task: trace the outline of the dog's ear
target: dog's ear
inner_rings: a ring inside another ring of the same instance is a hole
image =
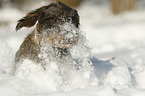
[[[72,23],[78,28],[80,24],[79,21],[79,16],[76,10],[73,12]]]
[[[33,27],[31,26],[35,25],[36,22],[38,18],[39,14],[38,13],[34,11],[35,12],[31,12],[26,15],[26,16],[19,20],[17,26],[16,27],[16,31],[23,27]]]
[[[42,7],[33,11],[30,12],[24,17],[19,20],[17,26],[16,27],[16,31],[23,27],[30,27],[34,26],[39,17],[39,16],[43,15],[41,14],[41,10],[46,9],[47,6],[43,6],[45,7]]]
[[[77,10],[74,9],[70,7],[59,1],[58,0],[57,4],[60,8],[61,6],[61,9],[64,9],[67,13],[65,14],[69,14],[72,18],[72,23],[78,28],[80,24],[79,21],[79,16]]]

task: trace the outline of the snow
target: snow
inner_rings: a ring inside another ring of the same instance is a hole
[[[85,38],[82,36],[78,46],[74,47],[72,51],[72,55],[76,57],[75,62],[79,65],[76,65],[78,69],[82,67],[79,63],[84,64],[82,70],[71,69],[68,62],[64,63],[69,65],[62,67],[61,71],[64,70],[63,74],[60,74],[60,66],[55,62],[49,62],[49,66],[47,66],[48,71],[44,71],[42,67],[38,64],[36,64],[32,61],[28,60],[24,60],[20,67],[16,76],[11,76],[11,70],[16,52],[24,39],[34,28],[24,28],[17,32],[14,30],[17,20],[24,16],[26,13],[13,8],[8,8],[0,9],[1,14],[0,17],[1,18],[0,23],[0,85],[0,96],[109,96],[145,96],[145,52],[144,54],[145,46],[145,31],[145,18],[145,12],[142,7],[135,10],[136,11],[125,12],[119,15],[115,16],[111,13],[108,6],[101,5],[97,5],[95,1],[92,0],[92,2],[86,1],[78,8],[77,8],[80,15],[81,22],[81,26],[82,34],[86,35],[87,41],[85,43]],[[88,62],[88,56],[90,56],[90,60]],[[144,2],[140,0],[140,4]],[[79,49],[76,52],[75,48]],[[82,63],[82,58],[84,61]],[[89,51],[91,48],[91,52]],[[88,64],[94,65],[92,66]],[[85,45],[88,44],[88,46]]]

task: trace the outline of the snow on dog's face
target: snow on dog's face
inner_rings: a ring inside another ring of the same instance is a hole
[[[76,10],[71,8],[60,2],[56,2],[58,3],[53,3],[47,6],[44,6],[29,13],[26,16],[19,20],[19,21],[16,27],[16,30],[18,30],[23,27],[30,27],[34,25],[35,25],[36,21],[38,21],[36,28],[36,30],[35,34],[37,34],[39,39],[37,40],[42,40],[40,39],[44,37],[48,39],[44,39],[49,41],[48,42],[54,47],[64,48],[68,48],[74,45],[75,44],[77,44],[79,38],[78,33],[79,33],[78,29],[79,25],[79,16]],[[48,41],[44,41],[46,42]]]
[[[77,28],[71,23],[65,22],[67,23],[65,23],[62,25],[57,26],[56,28],[52,28],[45,30],[44,30],[43,34],[45,34],[41,36],[44,36],[41,38],[43,38],[42,42],[43,40],[43,43],[47,44],[47,41],[50,41],[48,42],[51,46],[55,47],[64,48],[69,48],[76,44],[77,44],[79,37],[79,29]]]

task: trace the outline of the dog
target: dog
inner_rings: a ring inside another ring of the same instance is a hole
[[[79,38],[79,31],[78,33],[80,23],[79,22],[79,16],[77,10],[73,9],[59,1],[55,3],[51,3],[50,5],[39,8],[30,12],[24,17],[18,21],[18,23],[16,27],[16,31],[17,31],[23,27],[31,27],[35,25],[37,22],[35,30],[27,36],[16,53],[15,58],[15,63],[13,68],[14,72],[14,74],[20,64],[22,63],[24,59],[29,59],[37,63],[41,63],[41,64],[45,70],[45,65],[43,56],[40,56],[43,50],[45,49],[45,53],[48,55],[53,55],[52,57],[59,59],[62,59],[66,57],[71,57],[70,48],[78,43]],[[45,57],[48,58],[48,56]]]

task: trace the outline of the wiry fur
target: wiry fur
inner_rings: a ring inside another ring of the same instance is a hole
[[[18,30],[23,27],[32,27],[38,20],[35,31],[34,31],[26,37],[22,44],[21,45],[15,56],[15,62],[13,70],[16,71],[16,70],[19,65],[23,60],[24,59],[29,59],[37,63],[41,63],[42,66],[46,65],[42,62],[44,60],[38,56],[40,54],[43,43],[50,45],[53,50],[53,51],[57,51],[55,56],[60,59],[63,57],[69,56],[71,55],[69,51],[70,48],[78,42],[79,38],[79,34],[78,33],[72,34],[74,35],[73,39],[68,38],[67,40],[65,34],[71,33],[72,30],[68,31],[66,31],[66,33],[61,32],[60,26],[62,26],[67,22],[72,24],[77,30],[79,27],[79,16],[76,10],[71,8],[60,2],[56,2],[58,3],[53,3],[47,6],[44,6],[28,13],[26,16],[19,20],[17,26],[16,25],[16,30]],[[50,29],[51,31],[48,30]],[[48,52],[47,54],[49,54]],[[55,43],[56,42],[58,43]]]

